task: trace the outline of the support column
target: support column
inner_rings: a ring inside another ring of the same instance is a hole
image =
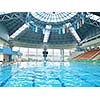
[[[36,47],[36,61],[38,61],[38,49]]]
[[[63,63],[64,61],[64,49],[60,49],[60,58]]]
[[[12,59],[12,55],[9,55],[9,61],[10,61],[14,60]]]
[[[53,63],[54,61],[54,49],[52,50],[53,58]]]
[[[29,60],[29,49],[28,47],[27,53],[28,57],[28,62]]]
[[[69,52],[69,56],[73,55],[72,54],[70,49]]]
[[[10,61],[14,60],[13,59],[12,53],[11,55],[10,54],[8,60],[9,58],[9,62]],[[11,49],[11,53],[12,51],[12,46],[8,47]]]

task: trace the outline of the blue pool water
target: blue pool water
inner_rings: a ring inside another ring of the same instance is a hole
[[[0,67],[0,87],[100,87],[100,65],[90,64],[71,63],[67,62],[49,62],[45,63],[41,62],[24,62],[20,63],[17,63],[10,66],[8,66]]]

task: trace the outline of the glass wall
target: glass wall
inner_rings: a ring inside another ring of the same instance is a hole
[[[43,55],[43,47],[42,49],[40,48],[31,48],[17,47],[13,47],[13,51],[19,51],[23,54],[21,58],[22,61],[43,61],[44,60]],[[48,53],[47,58],[48,61],[61,61],[61,57],[62,57],[64,57],[64,61],[67,61],[67,59],[70,54],[68,49],[63,49],[64,51],[63,52],[63,56],[62,55],[61,51],[62,49],[47,49]]]
[[[29,54],[28,58],[29,56],[28,60],[31,61],[36,61],[37,59],[37,53],[35,48],[29,48]]]
[[[70,55],[70,50],[68,49],[64,49],[64,61],[68,61],[67,60]]]
[[[47,60],[50,61],[54,61],[54,51],[55,50],[51,49],[46,50],[48,51],[48,55]]]
[[[60,53],[60,49],[54,49],[54,61],[60,61],[61,54]]]

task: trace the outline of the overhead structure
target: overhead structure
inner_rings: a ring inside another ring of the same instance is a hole
[[[71,18],[77,14],[76,12],[71,12],[73,13],[69,12],[65,13],[67,12],[35,12],[30,14],[34,15],[32,16],[36,18],[36,19],[40,19],[38,20],[43,21],[47,23],[54,22],[62,22]]]
[[[69,19],[70,19],[76,15],[78,13],[74,12],[70,13],[69,11],[68,13],[62,12],[57,13],[59,12],[47,12],[49,13],[41,12],[34,12],[36,13],[31,13],[33,17],[34,17],[40,21],[42,22],[40,23],[44,22],[47,27],[46,23],[47,24],[51,25],[54,29],[59,28],[59,32],[57,33],[62,34],[62,33],[65,34],[64,30],[66,30],[67,34],[69,30],[69,25],[67,28],[65,24],[67,23],[68,24],[66,21]],[[50,34],[50,30],[48,31],[49,30],[45,30],[46,34],[45,33],[43,42],[47,42]],[[73,33],[74,32],[73,36],[75,36],[75,37],[79,43],[80,39],[74,28],[71,27],[71,32]],[[56,27],[56,25],[54,26],[55,23],[60,24],[60,26],[61,27]],[[83,21],[83,14],[81,17],[82,19],[81,20]],[[80,25],[81,23],[80,27],[82,27],[82,23],[83,24],[81,21]],[[62,22],[64,24],[61,25]],[[63,33],[62,31],[63,29]]]
[[[93,13],[86,13],[86,23],[96,26],[96,27],[100,28],[100,16],[92,14]]]
[[[43,44],[45,43],[51,45],[73,45],[75,46],[79,44],[84,43],[84,41],[90,40],[91,38],[92,37],[100,34],[100,12],[15,12],[9,13],[11,12],[6,13],[2,12],[0,14],[0,24],[4,25],[7,29],[10,37],[10,42],[14,45],[16,45],[18,43],[30,43],[26,46],[33,44]],[[48,29],[47,27],[49,26],[50,28]]]
[[[77,22],[80,18],[78,17],[81,16],[83,17],[84,15],[85,14],[81,15],[81,13],[79,12],[33,12],[35,13],[30,13],[30,18],[32,23],[33,20],[34,24],[35,24],[39,26],[44,27],[49,24],[49,25],[53,25],[51,26],[55,28],[60,28],[64,26],[62,25],[66,25],[65,24],[70,22],[71,23]]]

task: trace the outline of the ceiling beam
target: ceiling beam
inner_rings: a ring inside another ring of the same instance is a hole
[[[26,22],[25,21],[23,18],[22,14],[20,12],[18,13],[12,13],[4,14],[0,15],[0,22],[5,21],[11,20],[14,19],[18,19],[22,21],[22,22]]]
[[[86,13],[85,23],[90,24],[96,27],[100,28],[100,16],[95,15],[90,13]]]

